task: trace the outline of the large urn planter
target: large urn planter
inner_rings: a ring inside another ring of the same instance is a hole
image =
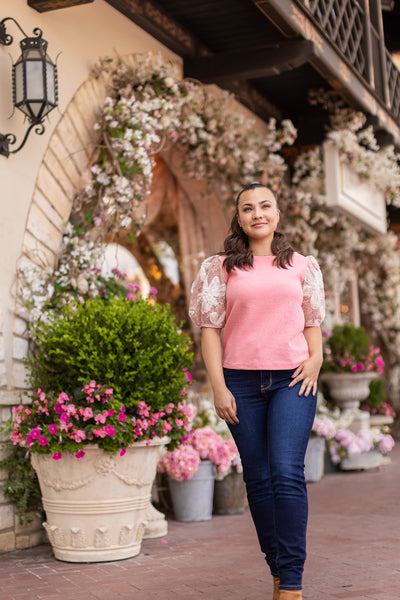
[[[168,483],[175,519],[182,522],[206,521],[212,519],[214,487],[216,468],[213,462],[209,460],[204,460],[199,463],[198,469],[191,479],[182,481],[178,481],[168,476]]]
[[[85,456],[79,459],[69,453],[63,453],[62,458],[57,461],[47,454],[32,454],[32,464],[37,473],[42,493],[43,507],[46,513],[45,527],[56,558],[69,562],[96,562],[118,560],[133,557],[139,553],[146,526],[151,497],[151,490],[156,471],[156,467],[166,439],[155,438],[150,445],[144,441],[135,443],[128,447],[124,456],[110,454],[94,445],[85,446]]]
[[[361,372],[351,373],[348,372],[344,373],[324,373],[320,379],[328,385],[330,395],[337,406],[342,410],[358,410],[360,402],[368,397],[370,392],[369,387],[370,382],[378,376],[375,372]]]

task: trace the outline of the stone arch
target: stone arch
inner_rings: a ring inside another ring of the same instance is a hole
[[[92,74],[77,90],[52,134],[37,176],[27,217],[21,252],[16,271],[27,266],[55,268],[61,245],[65,224],[70,216],[73,204],[74,190],[82,186],[98,137],[94,127],[106,95],[106,77]],[[189,289],[190,283],[204,255],[217,250],[214,240],[226,233],[226,219],[218,199],[207,187],[207,182],[196,182],[188,179],[167,153],[162,156],[178,184],[176,194],[179,215],[180,239],[183,257],[183,274],[185,289]],[[26,321],[19,301],[20,291],[17,284],[16,291],[11,382],[15,391],[27,389],[23,361],[28,351],[28,339],[26,331]],[[204,212],[201,199],[208,195],[207,207],[214,206],[214,217],[210,224],[208,211]],[[135,54],[123,58],[133,64],[137,61]]]

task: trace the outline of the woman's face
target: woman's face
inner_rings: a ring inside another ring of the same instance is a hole
[[[238,221],[244,233],[251,239],[261,240],[268,237],[272,239],[279,221],[279,212],[275,198],[272,192],[267,188],[260,187],[250,190],[244,192],[240,195],[238,205]]]

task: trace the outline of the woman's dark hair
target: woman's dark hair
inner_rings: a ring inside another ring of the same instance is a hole
[[[224,265],[228,274],[236,267],[238,268],[245,269],[249,267],[253,267],[253,253],[249,246],[248,236],[243,231],[238,222],[238,208],[239,200],[242,194],[247,191],[259,188],[265,188],[271,192],[270,188],[260,183],[253,183],[244,187],[237,196],[236,201],[236,209],[231,224],[231,232],[224,242],[224,253],[226,257],[224,261]],[[284,234],[275,231],[271,247],[272,252],[275,257],[273,262],[277,267],[284,268],[291,265],[292,258],[294,250],[288,242]]]

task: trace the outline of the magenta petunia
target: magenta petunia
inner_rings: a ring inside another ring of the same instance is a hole
[[[31,438],[34,439],[39,439],[40,437],[40,430],[37,428],[33,429],[32,430],[30,433]]]
[[[49,425],[49,432],[52,434],[57,434],[57,424],[54,423]]]
[[[62,454],[59,452],[55,452],[57,453],[54,453],[52,458],[55,460],[60,460],[62,458]]]
[[[126,453],[126,448],[122,448],[120,452],[120,456],[124,456]]]
[[[79,450],[75,455],[75,457],[79,459],[83,457],[84,455],[85,457],[85,452],[83,450]]]
[[[48,438],[45,436],[41,436],[39,439],[39,444],[42,446],[47,446],[48,444]]]

